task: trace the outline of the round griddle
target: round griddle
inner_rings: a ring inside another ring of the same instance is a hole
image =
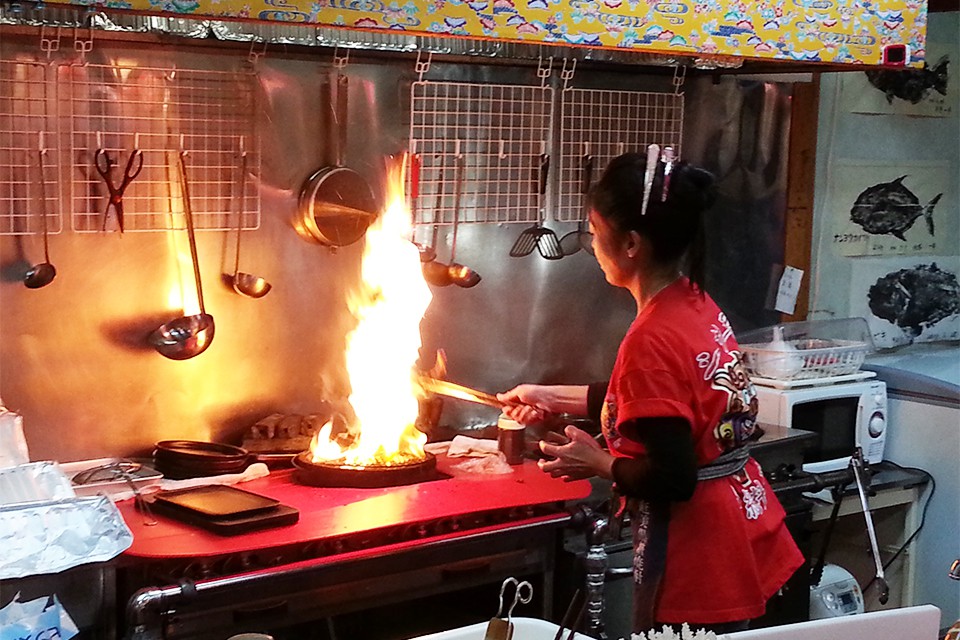
[[[366,488],[376,488],[412,484],[439,478],[436,468],[436,457],[426,452],[426,459],[395,465],[371,465],[360,467],[310,462],[310,452],[299,453],[293,460],[294,476],[297,481],[309,486]]]

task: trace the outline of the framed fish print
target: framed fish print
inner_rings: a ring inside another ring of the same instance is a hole
[[[960,339],[960,256],[945,256],[902,257],[858,260],[853,263],[851,282],[850,315],[866,317],[876,348],[883,349],[918,342],[952,341]]]
[[[949,179],[949,163],[878,164],[849,161],[836,161],[831,171],[824,213],[825,224],[833,223],[830,238],[835,254],[847,256],[869,256],[951,254],[960,253],[960,231],[956,214],[950,212],[956,210],[956,188]]]
[[[895,114],[928,117],[948,117],[956,113],[958,106],[958,79],[960,60],[956,59],[956,51],[929,41],[923,68],[887,69],[874,69],[862,72],[843,74],[841,102],[847,112],[873,114]]]

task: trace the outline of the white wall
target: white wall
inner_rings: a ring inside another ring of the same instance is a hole
[[[921,164],[947,163],[949,170],[945,196],[935,210],[936,224],[960,235],[960,106],[954,97],[950,117],[914,117],[903,115],[869,115],[853,113],[844,108],[851,96],[844,94],[844,74],[824,74],[821,79],[821,97],[819,119],[810,305],[810,319],[857,316],[851,303],[852,278],[857,261],[892,261],[896,258],[841,256],[832,243],[838,216],[849,216],[849,209],[831,210],[829,195],[837,167],[845,162]],[[933,603],[942,609],[944,625],[960,617],[960,583],[947,579],[947,569],[960,550],[960,499],[957,490],[960,454],[960,423],[956,412],[914,403],[891,402],[890,420],[892,441],[888,443],[886,457],[899,463],[925,469],[938,479],[938,486],[929,511],[927,523],[914,550],[918,561],[916,603]],[[960,80],[960,12],[930,14],[926,40],[947,46],[952,95],[956,97]],[[957,342],[939,343],[943,350],[958,353]],[[953,236],[953,251],[944,255],[957,256],[960,237]],[[931,52],[929,63],[933,64],[939,56]]]

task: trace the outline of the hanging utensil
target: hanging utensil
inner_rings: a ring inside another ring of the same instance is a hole
[[[243,225],[247,164],[247,152],[242,149],[242,138],[241,140],[239,175],[237,182],[237,197],[238,203],[236,233],[235,260],[234,271],[231,277],[232,288],[238,293],[244,296],[257,299],[266,295],[273,286],[263,278],[249,273],[239,271],[241,239]]]
[[[115,164],[104,148],[98,148],[95,153],[94,162],[96,169],[105,182],[109,195],[103,214],[102,230],[106,231],[111,208],[113,208],[118,230],[122,233],[124,229],[124,219],[123,196],[128,186],[139,174],[143,167],[143,152],[138,148],[134,148],[130,153],[119,185],[114,184],[111,177],[111,171]]]
[[[582,210],[581,217],[577,225],[577,229],[566,234],[560,239],[560,245],[564,256],[574,255],[582,249],[592,254],[592,237],[589,231],[587,197],[592,186],[593,156],[586,152],[581,159],[581,191],[582,201],[581,206]]]
[[[456,251],[461,201],[464,167],[465,160],[463,155],[458,153],[455,159],[454,202],[453,223],[450,262],[448,269],[450,281],[454,284],[463,288],[471,288],[480,282],[481,276],[471,268],[456,262]]]
[[[553,231],[543,226],[545,221],[545,210],[544,201],[550,164],[549,155],[541,152],[539,165],[538,192],[538,206],[539,212],[537,222],[523,231],[512,246],[509,253],[510,257],[525,257],[537,249],[541,256],[548,259],[558,259],[564,257],[558,239]]]
[[[442,206],[444,193],[444,182],[441,171],[441,177],[438,184],[432,215],[432,236],[431,245],[420,251],[421,268],[425,281],[429,284],[440,287],[452,285],[449,266],[436,260],[437,255],[436,251],[440,218],[440,210]]]
[[[35,265],[28,270],[24,276],[24,284],[27,288],[34,289],[43,287],[51,283],[56,276],[56,269],[50,261],[48,243],[48,225],[46,207],[47,193],[46,195],[45,165],[44,161],[47,151],[44,144],[44,137],[42,131],[39,135],[38,159],[40,194],[40,213],[44,252],[44,262]]]
[[[330,138],[333,151],[332,163],[320,169],[309,177],[302,188],[299,200],[299,214],[296,226],[301,235],[313,241],[335,248],[349,245],[363,237],[376,216],[376,203],[371,188],[365,179],[355,171],[345,166],[343,158],[348,132],[348,77],[338,71],[333,83],[328,83],[335,95],[331,96],[334,107],[334,122],[337,132]]]
[[[194,227],[185,160],[186,151],[181,151],[179,156],[178,173],[182,193],[184,214],[200,313],[178,318],[162,325],[150,335],[149,341],[160,354],[171,359],[178,360],[189,359],[205,351],[211,345],[215,331],[213,315],[206,314],[196,246]]]

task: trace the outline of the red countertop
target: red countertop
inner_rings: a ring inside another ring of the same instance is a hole
[[[137,512],[132,500],[119,504],[120,510],[134,535],[133,545],[123,554],[130,559],[163,559],[209,557],[323,540],[385,528],[465,515],[482,511],[501,510],[583,499],[589,495],[591,488],[589,481],[563,482],[541,472],[535,462],[528,460],[513,468],[513,473],[501,475],[464,475],[451,468],[464,460],[438,455],[437,468],[453,477],[405,486],[372,489],[311,487],[296,483],[290,470],[274,471],[267,477],[237,485],[243,489],[276,499],[300,511],[299,523],[235,536],[221,536],[158,514],[155,526],[146,526],[143,514]]]

